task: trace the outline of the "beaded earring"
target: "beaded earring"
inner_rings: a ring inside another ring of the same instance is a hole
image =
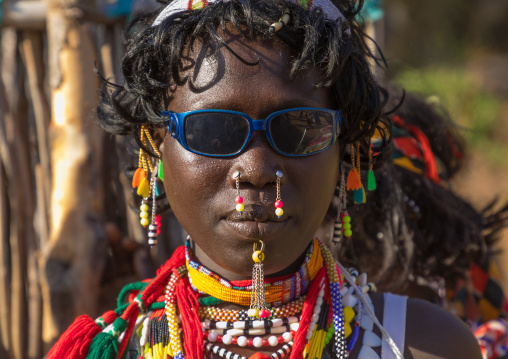
[[[267,308],[265,292],[263,262],[265,257],[264,252],[264,248],[265,246],[263,241],[259,239],[260,247],[259,251],[257,248],[257,243],[254,242],[252,258],[254,262],[252,277],[252,287],[250,308],[247,313],[249,317],[263,319],[271,317],[271,311]]]
[[[283,202],[281,201],[280,186],[281,188],[280,181],[280,180],[283,176],[283,174],[279,169],[276,173],[277,180],[276,181],[276,200],[274,204],[276,208],[275,213],[278,217],[279,219],[283,214],[284,212],[282,208],[283,206]]]
[[[237,197],[235,198],[236,206],[236,210],[241,213],[244,209],[243,201],[243,197],[240,196],[240,173],[239,171],[235,171],[233,174],[233,178],[235,179],[236,183]]]
[[[156,165],[153,164],[150,155],[142,148],[148,148],[148,144],[155,154],[160,158],[161,154],[157,148],[152,138],[150,133],[144,124],[141,125],[140,138],[141,146],[139,155],[138,166],[133,177],[132,187],[137,189],[137,194],[143,197],[140,208],[140,222],[143,227],[148,226],[148,242],[151,247],[157,245],[157,236],[160,232],[160,215],[156,214],[156,198],[158,195],[157,176],[163,181],[162,162],[159,158]],[[151,216],[149,214],[149,204],[150,200],[152,201]],[[150,175],[150,182],[148,179]]]
[[[151,222],[148,228],[148,243],[150,247],[154,247],[157,243],[157,237],[160,233],[161,219],[159,214],[156,214],[156,210],[157,206],[156,199],[158,192],[156,178],[156,171],[152,175],[151,182],[152,204],[152,209]]]
[[[335,244],[339,244],[342,240],[343,237],[350,238],[352,234],[351,225],[351,218],[347,211],[347,205],[345,175],[342,170],[340,186],[337,187],[338,195],[338,204],[337,217],[334,226],[332,241]]]

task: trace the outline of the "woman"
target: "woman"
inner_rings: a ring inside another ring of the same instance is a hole
[[[370,153],[369,139],[376,128],[389,128],[380,123],[380,91],[370,74],[361,33],[353,20],[357,10],[353,4],[327,1],[202,1],[177,0],[135,24],[123,65],[125,84],[103,92],[99,115],[102,125],[112,133],[133,134],[143,146],[134,183],[144,200],[141,209],[142,224],[148,226],[150,243],[155,245],[159,222],[155,215],[159,178],[163,178],[164,192],[176,217],[190,236],[185,249],[179,248],[154,279],[129,286],[119,297],[119,308],[94,321],[84,316],[77,319],[49,354],[49,358],[103,358],[128,356],[151,358],[281,358],[324,357],[379,358],[480,358],[480,351],[469,329],[451,315],[423,301],[363,294],[371,288],[364,277],[335,264],[328,249],[313,237],[328,210],[338,183],[345,192],[346,173],[340,164],[348,146],[356,165],[348,176],[348,186],[363,192],[357,170],[362,160],[360,152]],[[342,208],[344,235],[350,235],[346,208]]]

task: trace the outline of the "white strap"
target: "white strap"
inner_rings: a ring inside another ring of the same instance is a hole
[[[407,298],[408,297],[395,295],[388,293],[384,293],[383,327],[386,329],[401,352],[404,353],[405,336],[406,328],[406,320]],[[396,358],[392,350],[386,341],[383,341],[382,346],[381,359],[389,359]]]

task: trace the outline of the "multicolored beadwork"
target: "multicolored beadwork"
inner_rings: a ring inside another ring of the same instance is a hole
[[[330,340],[334,338],[334,358],[346,358],[357,342],[360,328],[366,328],[367,338],[364,337],[361,350],[365,352],[379,344],[380,338],[374,335],[363,315],[361,303],[356,297],[356,288],[363,293],[375,288],[372,284],[367,284],[365,275],[353,270],[348,271],[348,278],[352,278],[354,285],[342,285],[342,275],[334,261],[330,251],[320,242],[314,239],[314,243],[322,257],[322,262],[326,267],[326,276],[321,272],[315,296],[311,302],[310,321],[305,332],[300,334],[300,315],[303,303],[307,298],[303,297],[279,307],[272,307],[270,319],[248,318],[245,310],[231,310],[200,305],[198,310],[204,342],[204,349],[227,359],[244,358],[225,348],[220,347],[220,343],[230,346],[261,348],[281,347],[276,352],[269,354],[256,353],[251,358],[278,359],[290,354],[296,337],[303,335],[305,342],[302,355],[307,358],[320,358]],[[180,336],[179,315],[175,294],[176,285],[185,273],[185,269],[189,267],[188,263],[182,270],[175,271],[171,277],[166,288],[164,314],[167,324],[160,320],[160,309],[142,318],[139,332],[144,358],[159,359],[170,357],[184,359],[183,346]]]

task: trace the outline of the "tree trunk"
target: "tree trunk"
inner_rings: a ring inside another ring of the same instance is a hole
[[[47,21],[50,84],[51,92],[50,159],[52,167],[52,187],[50,209],[50,230],[49,241],[43,248],[41,260],[41,279],[44,302],[43,315],[43,341],[49,347],[78,314],[85,313],[95,316],[98,291],[106,253],[101,214],[103,194],[100,178],[103,136],[95,121],[98,81],[93,72],[94,54],[94,42],[88,30],[71,16],[63,0],[48,0]],[[73,3],[91,5],[91,1],[80,0]]]

